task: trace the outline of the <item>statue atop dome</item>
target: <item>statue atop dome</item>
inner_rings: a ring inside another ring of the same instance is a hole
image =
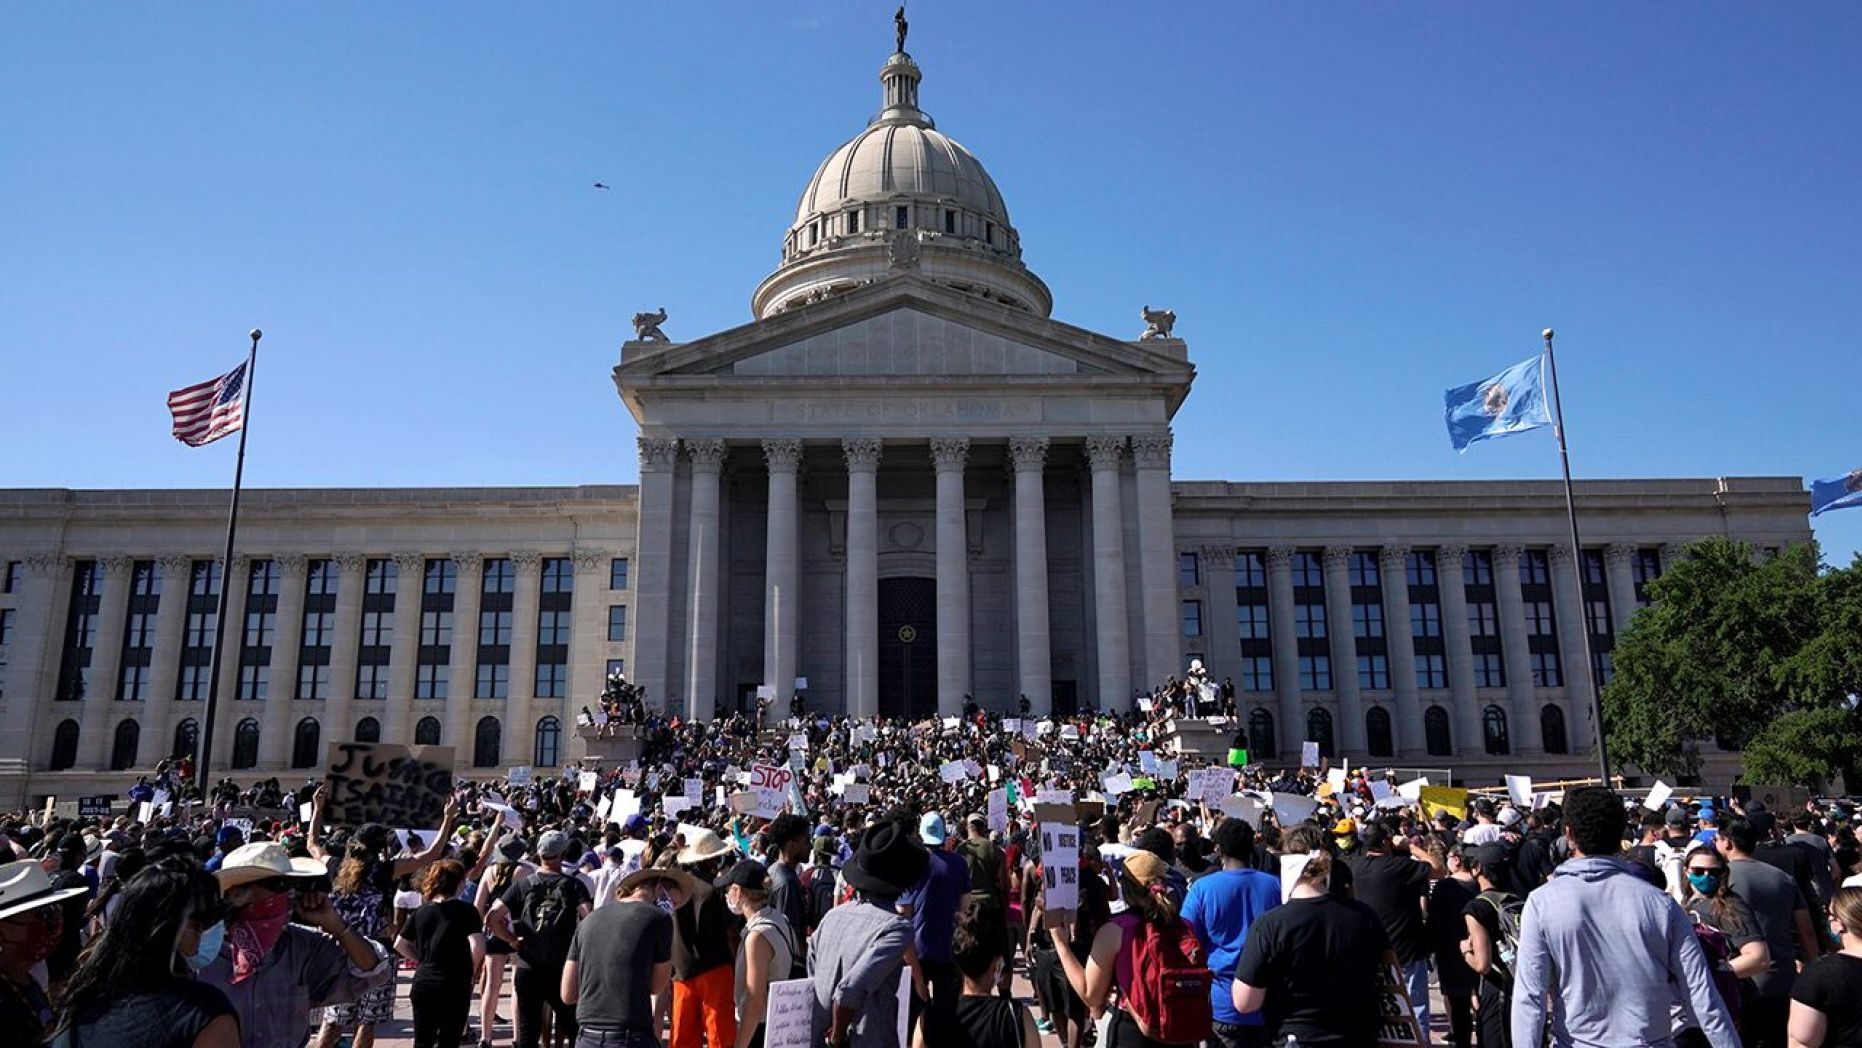
[[[896,53],[904,53],[906,40],[909,29],[909,23],[906,18],[905,11],[905,5],[901,4],[895,13]]]
[[[1146,324],[1146,329],[1139,337],[1139,341],[1173,339],[1172,330],[1177,317],[1173,310],[1153,310],[1146,304],[1141,310],[1141,316]]]
[[[666,322],[668,315],[666,309],[662,306],[655,312],[645,312],[633,314],[632,321],[636,334],[635,341],[647,341],[670,342],[659,326]]]

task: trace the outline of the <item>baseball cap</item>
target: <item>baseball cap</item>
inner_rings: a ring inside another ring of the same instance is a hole
[[[1333,835],[1338,836],[1351,835],[1357,833],[1357,826],[1354,819],[1347,816],[1335,823],[1332,830]]]
[[[1521,820],[1521,815],[1518,809],[1510,807],[1500,812],[1498,819],[1499,824],[1503,826],[1511,826],[1516,824]]]
[[[1668,808],[1664,817],[1665,826],[1678,828],[1686,826],[1689,820],[1685,809],[1677,806]]]
[[[928,812],[921,817],[919,828],[919,836],[927,844],[940,846],[945,843],[948,833],[945,822],[941,814],[936,812]]]
[[[766,890],[769,885],[769,876],[767,867],[761,862],[756,860],[743,860],[734,864],[718,884],[720,888],[734,886],[754,890]]]
[[[1718,817],[1715,809],[1708,805],[1703,805],[1698,812],[1697,819],[1704,821],[1713,821]]]
[[[568,835],[559,830],[552,830],[546,832],[539,837],[536,848],[539,857],[550,858],[559,857],[566,852],[569,841]]]

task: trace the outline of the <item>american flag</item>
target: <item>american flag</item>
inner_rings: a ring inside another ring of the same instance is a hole
[[[229,372],[212,380],[172,392],[168,395],[167,404],[173,416],[173,435],[185,444],[198,447],[242,429],[247,363],[242,363]]]

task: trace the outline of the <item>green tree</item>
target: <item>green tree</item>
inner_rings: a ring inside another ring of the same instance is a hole
[[[1862,748],[1862,734],[1854,711],[1845,707],[1792,709],[1771,721],[1745,748],[1743,781],[1754,784],[1795,785],[1818,792],[1852,766]]]
[[[1711,538],[1691,545],[1673,567],[1650,585],[1651,605],[1637,614],[1616,639],[1613,679],[1604,692],[1604,717],[1612,755],[1660,776],[1693,776],[1699,772],[1698,743],[1715,738],[1739,747],[1807,695],[1808,685],[1794,696],[1796,682],[1824,676],[1826,659],[1793,673],[1786,668],[1821,632],[1817,551],[1814,544],[1792,547],[1776,557],[1756,561],[1747,545]],[[1831,706],[1833,700],[1805,704]]]

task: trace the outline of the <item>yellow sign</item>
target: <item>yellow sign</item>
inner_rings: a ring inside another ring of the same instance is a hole
[[[1424,786],[1419,789],[1419,804],[1426,818],[1433,820],[1439,812],[1446,811],[1458,820],[1466,818],[1466,808],[1469,794],[1468,790],[1463,788]]]

